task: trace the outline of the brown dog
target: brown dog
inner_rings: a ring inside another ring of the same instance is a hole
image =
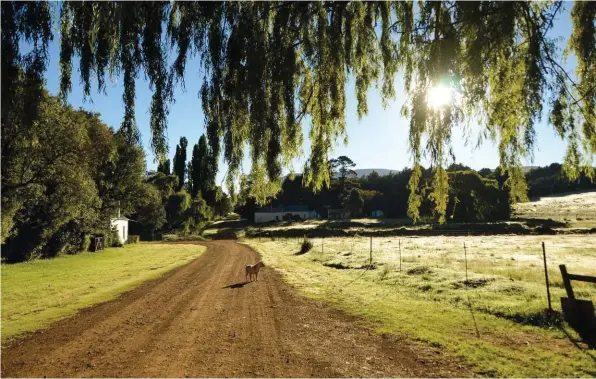
[[[257,282],[258,280],[258,275],[260,268],[265,266],[263,262],[259,262],[254,265],[246,265],[245,268],[245,281],[249,276],[251,281],[252,281],[252,276],[254,275]]]

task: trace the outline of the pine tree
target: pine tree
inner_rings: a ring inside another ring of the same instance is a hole
[[[179,191],[184,187],[186,174],[186,157],[187,141],[186,137],[181,137],[179,143],[176,148],[176,153],[174,159],[174,173],[178,178],[177,192]]]
[[[203,134],[199,140],[199,143],[194,145],[192,159],[190,164],[192,167],[192,179],[193,185],[192,189],[193,197],[197,195],[200,191],[205,200],[212,205],[213,200],[211,194],[214,190],[215,182],[214,184],[215,175],[210,158],[210,153],[206,136]]]

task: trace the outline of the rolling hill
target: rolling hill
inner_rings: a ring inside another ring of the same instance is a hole
[[[363,177],[368,175],[374,171],[375,171],[381,176],[389,175],[389,174],[397,172],[397,170],[387,169],[373,168],[369,168],[371,169],[356,169],[355,171],[358,177]]]

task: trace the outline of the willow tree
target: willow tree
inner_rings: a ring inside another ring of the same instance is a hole
[[[199,95],[204,110],[208,139],[215,165],[221,153],[228,165],[228,183],[239,174],[245,144],[250,149],[252,193],[261,202],[278,190],[281,170],[302,153],[302,123],[309,122],[311,147],[305,166],[304,184],[318,190],[329,183],[328,157],[336,140],[347,140],[345,116],[347,79],[352,76],[355,81],[358,116],[367,114],[367,89],[379,85],[384,102],[395,97],[395,77],[400,72],[404,76],[405,92],[403,114],[410,119],[409,141],[414,167],[410,183],[410,216],[416,220],[421,199],[421,160],[426,155],[433,166],[432,199],[437,217],[444,222],[448,191],[448,178],[445,168],[452,153],[449,142],[454,129],[478,122],[483,138],[498,141],[500,161],[514,203],[526,192],[520,159],[531,156],[536,138],[534,127],[544,111],[550,111],[549,121],[568,145],[564,171],[573,179],[582,170],[588,172],[596,147],[595,92],[596,74],[596,2],[575,2],[571,10],[573,31],[563,55],[549,35],[562,11],[562,2],[447,2],[440,2],[116,2],[63,3],[59,6],[61,94],[65,101],[71,88],[72,57],[78,56],[84,94],[90,95],[93,77],[100,91],[105,87],[105,74],[123,77],[125,110],[121,131],[133,144],[140,138],[134,117],[135,80],[144,72],[153,92],[151,107],[151,142],[158,161],[168,153],[165,134],[173,87],[183,85],[185,72],[202,72],[203,85]],[[2,94],[9,93],[16,66],[23,63],[32,79],[40,78],[47,64],[47,43],[52,37],[50,4],[2,2]],[[566,72],[561,59],[570,52],[578,61],[574,72]],[[34,47],[30,56],[20,57],[19,41],[31,41]],[[434,94],[448,94],[453,100],[445,103],[430,101]],[[189,57],[198,57],[198,67],[188,67]],[[168,65],[168,54],[174,49],[173,65]]]

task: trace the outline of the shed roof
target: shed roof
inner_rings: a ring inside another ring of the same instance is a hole
[[[114,217],[110,218],[110,221],[120,220],[129,221],[131,220],[125,217],[121,216],[119,217]]]

